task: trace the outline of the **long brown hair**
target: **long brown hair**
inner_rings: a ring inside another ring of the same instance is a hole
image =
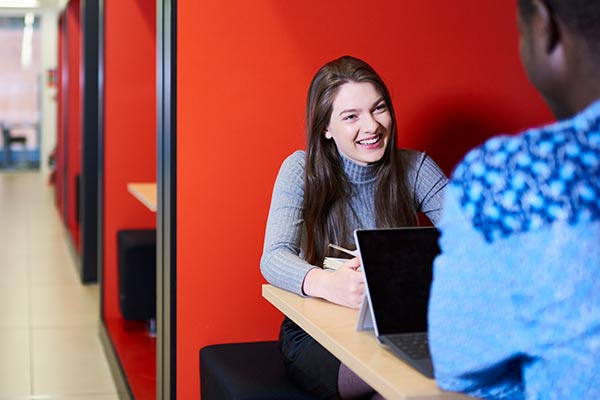
[[[396,148],[396,119],[389,91],[380,76],[365,61],[349,56],[345,56],[327,63],[319,69],[312,81],[308,92],[306,118],[307,146],[304,188],[305,192],[303,216],[307,232],[306,260],[313,265],[322,265],[328,242],[349,246],[345,242],[350,233],[346,223],[345,207],[351,194],[351,187],[343,168],[343,163],[334,141],[326,138],[324,133],[330,121],[334,100],[341,86],[348,82],[371,83],[383,97],[391,115],[392,127],[388,144],[382,159],[377,162],[376,173],[375,203],[376,223],[377,227],[387,227],[413,225],[416,223],[416,213],[412,197],[408,189],[406,170]]]

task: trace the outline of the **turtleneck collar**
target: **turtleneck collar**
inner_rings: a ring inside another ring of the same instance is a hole
[[[372,164],[365,166],[359,164],[351,160],[344,155],[340,152],[339,152],[343,165],[344,171],[348,177],[349,181],[354,184],[362,184],[371,182],[376,179],[376,172],[377,166],[376,164]]]

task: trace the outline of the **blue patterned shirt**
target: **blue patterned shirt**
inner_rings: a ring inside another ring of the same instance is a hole
[[[437,383],[442,389],[464,392],[472,396],[487,399],[600,399],[600,100],[571,119],[513,136],[496,137],[470,152],[455,170],[446,191],[444,207],[439,225],[442,232],[440,242],[442,253],[435,261],[429,312],[429,336]]]

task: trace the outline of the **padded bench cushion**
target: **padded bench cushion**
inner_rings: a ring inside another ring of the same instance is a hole
[[[245,400],[279,400],[283,399],[296,400],[315,400],[315,398],[305,393],[292,384],[286,377],[283,361],[279,350],[277,341],[221,344],[207,346],[200,349],[201,400],[222,400],[226,399]]]
[[[131,229],[129,230],[119,230],[117,234],[119,291],[119,304],[123,318],[127,320],[144,320],[156,318],[156,229]]]

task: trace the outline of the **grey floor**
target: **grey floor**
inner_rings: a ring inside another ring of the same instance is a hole
[[[81,285],[67,241],[67,233],[58,216],[53,189],[39,172],[0,172],[0,400],[38,399],[93,400],[112,400],[118,397],[99,338],[99,306],[98,285]]]

